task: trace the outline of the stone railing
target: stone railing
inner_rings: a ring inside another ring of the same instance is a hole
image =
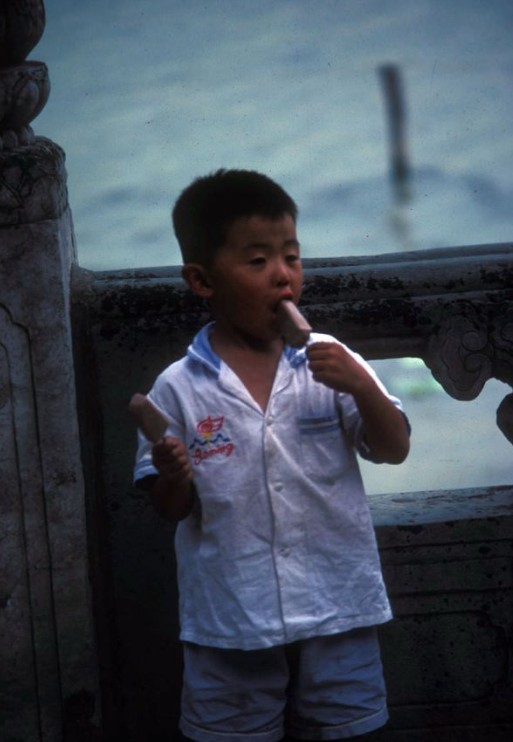
[[[81,418],[91,463],[85,469],[96,472],[88,497],[106,540],[98,550],[97,561],[113,582],[104,587],[102,615],[118,617],[102,629],[110,638],[105,644],[118,649],[110,661],[117,671],[113,684],[126,701],[122,731],[150,729],[162,735],[177,727],[180,656],[177,638],[172,528],[155,517],[145,497],[131,487],[130,476],[135,440],[126,404],[134,391],[146,391],[162,367],[183,354],[190,337],[208,317],[205,307],[186,290],[177,268],[92,273],[75,268],[73,295]],[[513,722],[504,699],[513,700],[513,679],[507,665],[509,653],[509,613],[513,608],[510,562],[513,543],[513,486],[372,496],[371,503],[386,578],[397,619],[381,631],[392,712],[392,723],[379,739],[400,740],[457,739],[496,740]],[[371,359],[416,356],[424,359],[446,391],[461,401],[475,398],[489,377],[512,383],[513,252],[510,245],[491,245],[347,259],[306,261],[303,309],[316,329],[332,333]],[[509,394],[501,405],[501,429],[510,435]],[[175,688],[174,705],[169,701],[168,688]],[[99,419],[91,405],[93,399],[102,415]]]
[[[487,380],[493,377],[513,386],[513,243],[448,248],[356,258],[305,260],[305,283],[302,306],[316,330],[330,332],[370,359],[396,358],[410,356],[422,358],[448,394],[459,400],[471,400],[478,396]],[[123,307],[129,318],[138,313],[143,301],[146,314],[158,327],[161,323],[187,334],[194,330],[205,317],[205,308],[186,291],[178,268],[162,269],[96,273],[89,281],[95,309],[108,324],[110,315],[115,322],[115,307]],[[513,441],[513,395],[507,395],[498,412],[498,424],[505,436]]]

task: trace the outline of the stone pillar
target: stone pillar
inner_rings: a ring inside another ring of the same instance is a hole
[[[89,580],[83,480],[77,420],[70,319],[70,273],[75,257],[72,221],[67,199],[63,151],[51,141],[35,137],[28,124],[44,105],[50,89],[45,64],[20,60],[40,37],[44,23],[43,2],[8,0],[0,7],[0,264],[0,734],[1,742],[49,742],[93,740],[99,715],[94,638]],[[29,24],[25,36],[21,20]]]

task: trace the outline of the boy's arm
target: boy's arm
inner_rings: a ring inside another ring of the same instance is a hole
[[[365,431],[365,440],[372,453],[373,460],[379,463],[400,464],[406,459],[410,446],[410,440],[408,428],[404,415],[383,392],[372,378],[368,376],[370,384],[363,384],[360,391],[352,392],[361,415]]]
[[[380,463],[400,464],[404,461],[409,451],[409,431],[403,414],[393,403],[363,366],[339,343],[319,342],[307,346],[307,354],[310,369],[314,379],[337,391],[351,394],[356,401],[365,429],[365,439],[372,453],[373,460]]]
[[[178,521],[188,517],[193,507],[195,492],[192,476],[192,472],[187,451],[183,443],[178,439],[170,437],[165,437],[154,445],[152,452],[153,463],[159,474],[151,490],[151,496],[154,507],[161,516],[172,521]]]

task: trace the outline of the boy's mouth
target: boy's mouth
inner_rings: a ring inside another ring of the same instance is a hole
[[[280,313],[279,312],[280,305],[284,302],[288,301],[294,303],[295,304],[292,293],[281,296],[274,306],[273,311],[276,314]]]

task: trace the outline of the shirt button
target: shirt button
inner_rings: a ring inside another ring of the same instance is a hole
[[[276,492],[281,492],[283,489],[283,484],[280,482],[279,482],[275,484],[274,488]]]
[[[284,547],[280,548],[280,555],[284,557],[288,557],[290,555],[290,551],[289,547]]]

